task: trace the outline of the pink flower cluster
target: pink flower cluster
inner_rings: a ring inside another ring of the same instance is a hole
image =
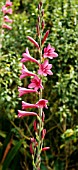
[[[31,82],[28,86],[28,88],[22,87],[18,87],[19,94],[19,98],[20,97],[28,93],[37,93],[41,90],[39,89],[44,89],[43,85],[42,84],[42,79],[40,79],[44,76],[51,75],[53,75],[52,70],[51,72],[52,64],[49,64],[48,58],[52,59],[58,56],[58,54],[56,53],[54,48],[49,44],[48,46],[44,48],[44,54],[42,56],[43,59],[41,60],[44,62],[40,63],[35,58],[31,57],[31,56],[27,47],[25,53],[22,54],[23,58],[21,60],[22,64],[22,68],[21,72],[20,79],[26,78],[27,76],[31,77],[32,75]],[[40,115],[35,112],[32,112],[25,110],[31,108],[36,108],[38,109],[43,108],[41,109],[46,108],[46,109],[48,108],[47,106],[48,100],[44,99],[40,98],[42,99],[38,99],[40,100],[34,104],[28,103],[24,101],[22,101],[22,110],[18,110],[18,117],[33,116],[38,116]],[[32,72],[28,70],[24,64],[26,62],[30,61],[28,62],[33,62],[38,65],[38,70],[37,74]],[[35,148],[38,144],[36,140],[37,139],[31,138],[30,151],[33,155],[34,154],[34,150]],[[28,36],[27,35],[28,40],[34,44],[38,49],[39,51],[39,45],[32,37]],[[37,133],[37,126],[38,122],[39,121],[35,120],[33,125],[34,127],[34,129]],[[46,39],[49,33],[49,31],[48,30],[44,36],[44,37],[42,42],[43,44]],[[46,133],[46,129],[43,129],[42,132],[42,141],[44,138]],[[42,121],[44,122],[45,115],[43,111],[42,114]],[[49,149],[49,147],[44,147],[46,148],[42,148],[42,151]]]
[[[40,77],[39,76],[39,75],[42,76],[52,75],[53,74],[51,70],[52,66],[52,64],[49,64],[49,60],[44,58],[48,58],[52,59],[58,56],[58,54],[54,52],[56,50],[49,44],[45,49],[44,47],[44,51],[43,58],[44,62],[40,64],[37,60],[32,57],[31,56],[29,52],[28,48],[26,48],[26,52],[22,54],[23,58],[21,60],[22,63],[30,61],[31,62],[33,62],[37,64],[39,68],[38,71],[38,75],[28,70],[24,64],[22,64],[22,68],[21,72],[20,79],[26,78],[28,76],[32,76],[31,82],[28,86],[28,88],[22,87],[18,87],[19,94],[19,98],[20,97],[28,93],[38,93],[39,89],[43,89],[42,81]],[[45,108],[43,107],[47,108],[47,105],[48,101],[44,99],[40,99],[36,104],[25,103],[23,100],[22,105],[22,109],[33,108]],[[23,112],[19,110],[18,115],[19,117],[26,116],[30,115],[30,112],[24,111]],[[39,46],[37,42],[32,38],[28,36],[27,37],[35,46],[39,48]],[[33,111],[31,115],[34,115]]]
[[[7,23],[12,23],[13,21],[14,20],[10,19],[8,15],[10,14],[11,16],[12,12],[12,7],[11,9],[12,5],[12,2],[10,0],[6,0],[6,4],[2,7],[2,11],[4,16],[3,20],[4,18],[4,21],[2,27],[3,28],[7,28],[5,29],[11,30],[13,28],[11,26],[6,24]]]

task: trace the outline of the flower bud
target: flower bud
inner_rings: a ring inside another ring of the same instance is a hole
[[[36,26],[38,37],[40,34],[40,32],[39,25]]]
[[[40,10],[40,4],[38,4],[38,10]]]
[[[43,129],[42,132],[42,138],[43,140],[46,134],[46,129]]]
[[[38,24],[40,21],[40,16],[38,16]]]
[[[41,14],[42,12],[42,17],[44,14],[44,10],[42,8]]]
[[[34,128],[34,131],[37,131],[37,120],[34,120],[33,124]]]
[[[42,120],[44,123],[45,116],[44,112],[42,112]]]
[[[42,6],[42,2],[40,0],[40,8]]]
[[[44,29],[45,23],[42,19],[42,29]]]

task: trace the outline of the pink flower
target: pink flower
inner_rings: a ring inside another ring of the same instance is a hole
[[[18,117],[21,118],[19,117],[30,116],[37,116],[37,113],[33,112],[24,111],[18,110]]]
[[[28,88],[34,88],[36,90],[40,89],[38,88],[43,88],[41,81],[41,79],[36,76],[31,80],[31,82],[28,86]]]
[[[11,6],[12,6],[12,2],[9,1],[11,0],[7,0],[6,3],[5,7],[6,5],[6,7]]]
[[[40,64],[38,72],[38,74],[46,76],[48,75],[46,74],[53,75],[52,71],[50,69],[52,68],[52,64],[49,64],[47,59],[46,61],[45,59],[44,63]]]
[[[23,58],[21,61],[21,62],[25,62],[29,61],[34,62],[39,65],[38,61],[32,57],[30,56],[28,48],[26,48],[26,53],[24,53],[22,54]]]
[[[47,106],[48,100],[42,99],[40,99],[36,104],[32,104],[22,101],[22,109],[33,108],[45,108],[43,107],[48,108]]]
[[[43,150],[41,151],[45,151],[51,148],[49,147],[45,147],[41,149]]]
[[[38,105],[34,104],[32,104],[22,101],[22,109],[33,108],[38,108]]]
[[[2,12],[5,14],[12,14],[12,8],[7,9],[5,5],[2,7]]]
[[[9,18],[6,14],[6,16],[4,16],[4,21],[7,22],[12,23],[14,21],[10,19]]]
[[[45,49],[44,47],[44,53],[43,57],[45,58],[49,58],[52,59],[57,57],[58,55],[55,51],[54,53],[55,49],[56,48],[51,47],[50,43]]]
[[[12,8],[8,8],[10,9],[7,9],[6,13],[11,14],[12,14]]]
[[[47,36],[48,38],[49,32],[49,30],[47,30],[42,40],[42,44],[44,44],[44,41],[45,43]]]
[[[38,92],[36,90],[24,88],[25,87],[18,87],[19,94],[19,98],[20,97],[25,94],[34,92]]]
[[[5,15],[7,10],[7,9],[5,5],[3,6],[2,7],[2,11]]]
[[[43,107],[48,108],[47,106],[48,100],[42,99],[41,99],[35,104],[40,108],[45,108]]]
[[[5,29],[11,30],[12,28],[12,27],[6,24],[4,24],[3,23],[2,28],[7,28]]]
[[[26,65],[22,65],[22,72],[21,70],[22,74],[20,75],[20,79],[22,79],[26,77],[27,76],[33,76],[37,75],[29,71],[28,70],[25,66]]]
[[[30,41],[31,42],[39,49],[39,45],[32,37],[28,36],[27,37]]]

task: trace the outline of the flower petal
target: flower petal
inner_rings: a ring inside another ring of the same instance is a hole
[[[33,112],[24,111],[18,110],[18,117],[21,118],[19,117],[31,116],[37,116],[37,113]]]

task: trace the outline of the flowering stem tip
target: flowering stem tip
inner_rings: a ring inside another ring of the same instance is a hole
[[[52,68],[52,64],[49,64],[49,59],[53,59],[57,57],[59,55],[55,52],[55,48],[53,47],[51,47],[50,42],[47,47],[44,47],[44,44],[49,34],[49,30],[47,30],[43,37],[44,26],[44,22],[43,18],[44,14],[43,5],[41,1],[38,6],[38,11],[37,30],[38,42],[33,39],[32,37],[28,36],[27,37],[28,40],[36,47],[37,47],[38,52],[36,58],[39,58],[37,59],[36,59],[30,55],[28,48],[27,46],[26,49],[26,50],[22,55],[23,58],[21,60],[22,64],[22,68],[21,72],[20,79],[24,79],[27,78],[28,75],[30,82],[27,86],[29,87],[18,87],[19,94],[19,98],[20,97],[28,93],[33,95],[33,93],[37,94],[37,99],[39,100],[34,103],[36,104],[28,102],[27,102],[23,100],[22,103],[22,110],[18,110],[18,116],[19,118],[27,116],[34,116],[34,121],[33,125],[35,133],[35,137],[32,137],[30,141],[30,151],[32,155],[32,159],[33,169],[36,170],[40,170],[41,162],[41,153],[42,151],[46,151],[50,149],[50,147],[43,147],[45,137],[46,133],[46,129],[44,129],[44,125],[45,117],[44,108],[47,109],[48,109],[48,100],[43,98],[44,82],[44,77],[48,75],[50,76],[53,75]],[[33,62],[34,68],[36,65],[36,70],[35,68],[34,72],[29,71],[23,63],[27,63],[25,62]],[[25,109],[36,109],[36,112],[28,111]],[[34,50],[33,53],[34,55]]]

